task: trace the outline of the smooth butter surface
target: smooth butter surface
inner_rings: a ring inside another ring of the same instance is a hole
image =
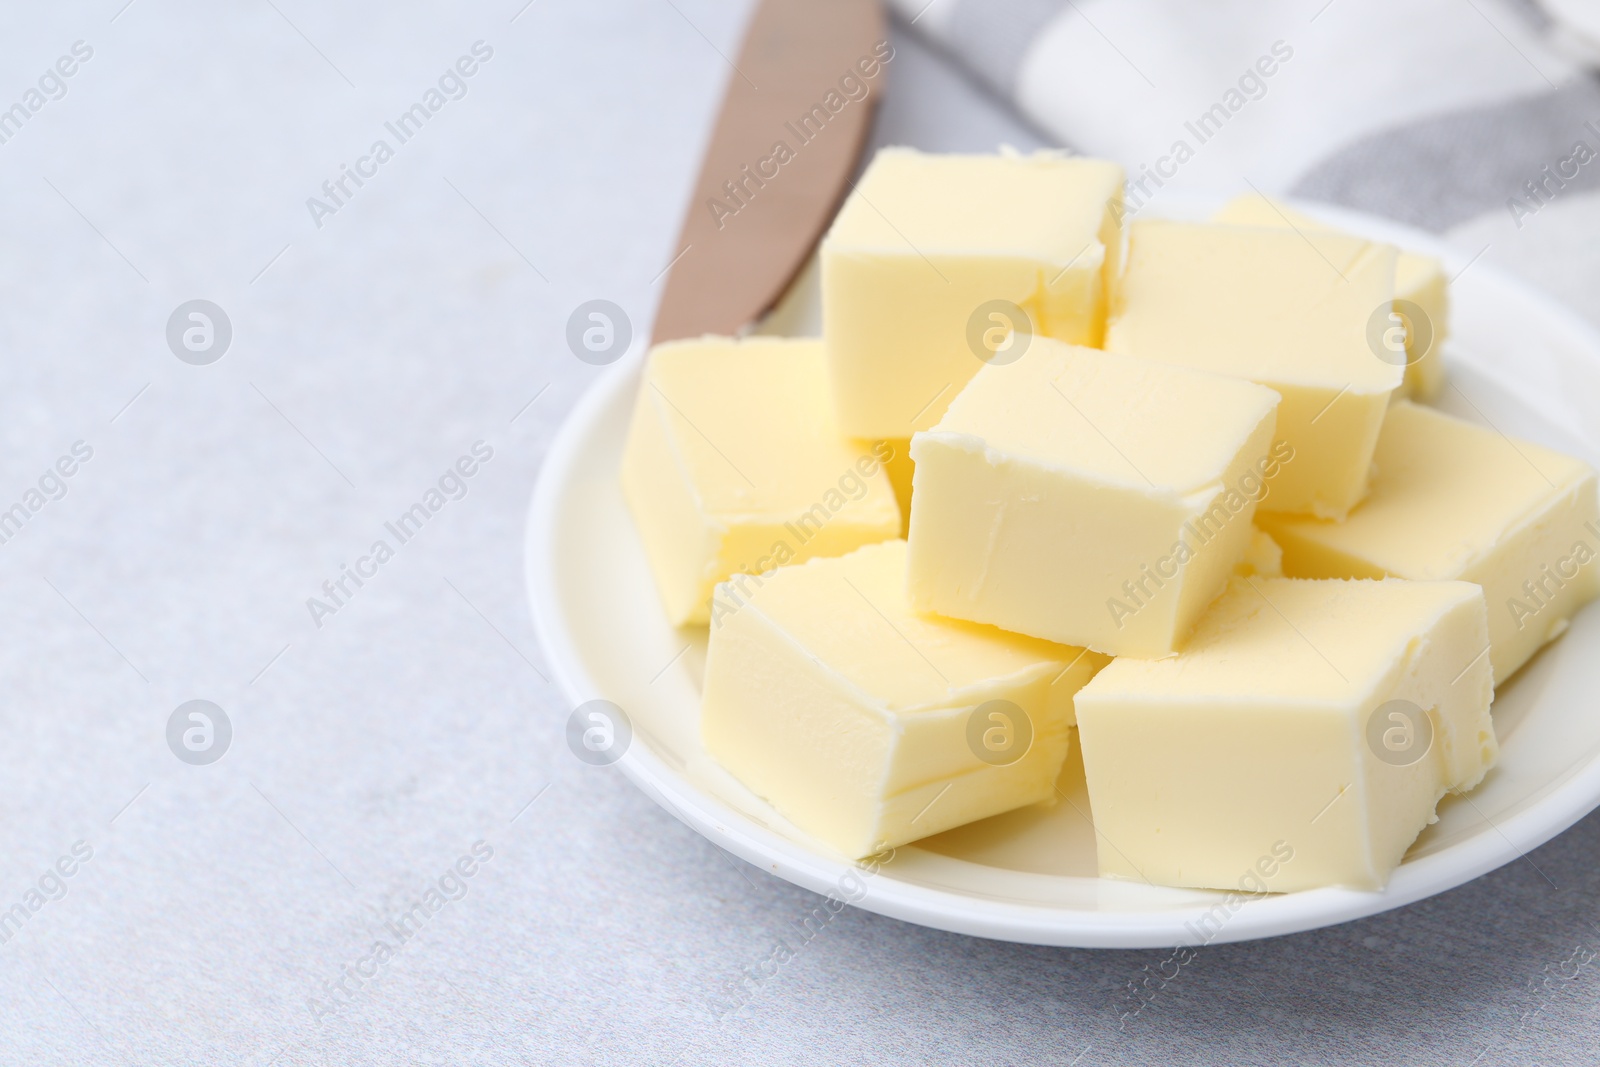
[[[880,151],[845,203],[821,246],[824,337],[829,351],[840,425],[854,437],[905,438],[936,423],[950,402],[983,363],[968,328],[982,304],[1001,299],[1023,310],[1036,332],[1080,343],[1098,343],[1103,333],[1107,279],[1118,272],[1122,237],[1115,210],[1121,199],[1122,170],[1114,164],[1059,154],[931,155],[895,147]],[[994,324],[981,314],[980,330]]]
[[[702,732],[708,752],[753,791],[767,799],[795,824],[848,856],[862,855],[1047,798],[1070,742],[1073,693],[1107,661],[1092,653],[1012,635],[987,627],[917,615],[904,594],[905,542],[889,540],[835,559],[820,559],[726,587],[719,595],[740,605],[712,626],[702,710]],[[1028,724],[984,722],[984,727],[1010,728],[1017,749],[1001,753],[1010,762],[1002,765],[981,759],[970,738],[970,720],[977,707],[993,700],[1010,701]]]
[[[884,444],[850,442],[839,433],[832,417],[825,360],[820,341],[767,338],[708,338],[658,345],[647,362],[624,454],[621,482],[673,624],[708,622],[714,584],[737,573],[758,572],[787,562],[850,551],[860,545],[899,536],[901,516],[882,462],[893,453]]]
[[[1448,790],[1472,788],[1491,765],[1498,751],[1489,713],[1492,690],[1484,600],[1477,586],[1460,582],[1245,580],[1236,581],[1205,618],[1181,654],[1161,660],[1117,659],[1077,696],[1079,731],[1096,826],[1105,843],[1098,852],[1102,874],[1170,885],[1233,889],[1268,856],[1275,871],[1258,889],[1285,891],[1328,885],[1380,888]],[[1427,721],[1421,729],[1381,714],[1375,733],[1369,720],[1390,700],[1408,701]]]
[[[1437,394],[1444,381],[1442,343],[1448,332],[1449,308],[1448,278],[1438,258],[1400,250],[1396,262],[1395,300],[1414,303],[1428,319],[1427,335],[1430,340],[1425,346],[1420,342],[1423,330],[1409,332],[1405,338],[1406,362],[1401,394],[1427,400]],[[1223,224],[1297,229],[1308,232],[1328,231],[1332,228],[1312,218],[1257,194],[1247,194],[1230,201],[1212,219]]]
[[[1262,509],[1341,517],[1364,496],[1369,465],[1384,410],[1403,377],[1401,367],[1378,358],[1366,335],[1373,312],[1390,308],[1394,297],[1395,249],[1339,234],[1141,220],[1131,227],[1128,265],[1117,292],[1105,344],[1106,349],[1252,380],[1281,394],[1277,433],[1293,451]]]
[[[1496,682],[1509,678],[1539,647],[1565,630],[1574,611],[1600,593],[1600,522],[1595,473],[1582,461],[1404,400],[1388,411],[1375,455],[1375,474],[1370,495],[1342,524],[1278,515],[1262,515],[1259,520],[1282,544],[1286,574],[1305,577],[1396,577],[1416,579],[1462,579],[1485,587]]]
[[[1036,338],[1014,364],[985,366],[933,430],[914,436],[911,451],[916,464],[908,578],[911,601],[917,608],[1113,654],[1161,655],[1173,650],[1246,553],[1252,538],[1251,517],[1266,488],[1277,395],[1245,381]]]

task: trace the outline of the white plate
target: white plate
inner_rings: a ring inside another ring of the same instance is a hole
[[[1208,929],[1222,919],[1221,931],[1205,939],[1190,926],[1226,898],[1220,894],[1099,879],[1080,764],[1070,760],[1060,782],[1071,803],[1015,811],[899,849],[891,862],[869,875],[804,834],[707,760],[696,727],[706,631],[677,630],[666,623],[638,537],[619,490],[617,470],[642,356],[642,346],[605,372],[552,442],[531,506],[525,562],[532,610],[549,664],[571,705],[598,698],[619,704],[632,720],[633,739],[617,766],[659,803],[727,851],[801,886],[885,915],[950,931],[1029,943],[1094,947],[1166,947],[1274,936],[1358,918],[1429,897],[1521,857],[1600,805],[1600,716],[1592,705],[1600,686],[1600,611],[1593,609],[1498,692],[1493,714],[1503,749],[1499,766],[1467,798],[1448,798],[1381,893],[1329,888],[1248,899],[1230,912],[1213,912]],[[1600,338],[1576,315],[1479,262],[1454,283],[1453,335],[1445,350],[1452,381],[1439,405],[1457,414],[1597,462],[1589,413],[1600,411]],[[1344,228],[1441,256],[1454,274],[1471,260],[1431,237],[1372,218],[1303,204],[1302,208]],[[1160,204],[1164,214],[1200,218],[1212,204],[1182,204]]]

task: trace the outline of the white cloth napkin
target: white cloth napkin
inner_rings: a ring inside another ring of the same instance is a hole
[[[1591,295],[1600,279],[1600,255],[1590,247],[1600,228],[1600,87],[1588,65],[1600,58],[1600,4],[1583,0],[1350,0],[890,0],[894,10],[1066,146],[1119,161],[1129,169],[1129,205],[1152,201],[1175,187],[1216,193],[1263,192],[1342,204],[1440,232],[1545,285],[1600,321]]]

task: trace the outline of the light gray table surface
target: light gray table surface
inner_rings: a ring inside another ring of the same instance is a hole
[[[1599,818],[1591,817],[1529,857],[1443,896],[1372,919],[1298,936],[1203,949],[1159,1001],[1125,1024],[1129,991],[1166,952],[1047,949],[973,940],[846,909],[736,1013],[719,1020],[715,1004],[819,899],[733,859],[685,827],[615,772],[577,762],[563,743],[564,699],[546,682],[522,584],[524,513],[546,443],[596,372],[566,351],[565,320],[582,300],[614,299],[646,330],[746,7],[704,0],[474,0],[453,4],[321,5],[299,0],[103,0],[11,7],[0,35],[0,108],[20,99],[79,40],[93,53],[0,149],[0,509],[52,494],[0,548],[0,911],[23,909],[0,948],[0,1065],[73,1064],[1595,1063],[1600,1056]],[[1038,144],[1037,138],[902,32],[875,141],[942,149]],[[305,606],[479,440],[494,454],[428,524],[318,626]],[[479,40],[493,50],[464,87],[318,226],[306,205]],[[176,359],[165,334],[173,309],[197,297],[217,303],[233,327],[224,357],[204,367]],[[188,766],[167,745],[168,717],[193,698],[224,708],[234,735],[220,762]],[[380,962],[367,952],[407,905],[442,878],[453,899]],[[59,481],[46,475],[77,443],[92,456]],[[445,877],[476,844],[484,859],[469,878]]]

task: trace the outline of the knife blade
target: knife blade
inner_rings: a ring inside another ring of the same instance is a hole
[[[799,271],[837,209],[860,156],[885,79],[881,51],[887,44],[880,0],[761,0],[746,31],[692,194],[653,326],[653,343],[704,334],[736,334],[775,303]]]

